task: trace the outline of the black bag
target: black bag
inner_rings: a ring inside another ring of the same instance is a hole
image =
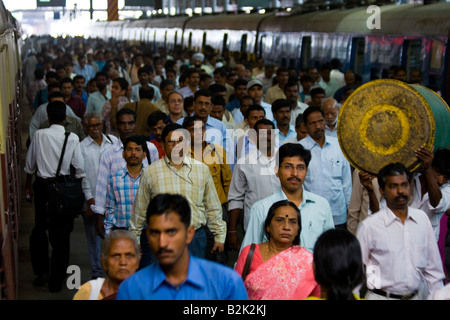
[[[83,193],[81,181],[77,181],[75,178],[75,173],[72,166],[70,175],[60,175],[59,173],[64,155],[65,149],[70,132],[65,132],[66,137],[64,143],[56,174],[56,179],[49,184],[49,208],[51,212],[57,215],[65,215],[75,217],[80,214],[85,201],[84,193]]]

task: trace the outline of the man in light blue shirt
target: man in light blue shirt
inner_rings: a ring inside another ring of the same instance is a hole
[[[247,300],[248,296],[243,282],[240,276],[231,268],[217,263],[192,256],[189,252],[188,246],[195,234],[195,227],[190,225],[191,213],[189,203],[182,195],[159,194],[151,200],[147,210],[146,217],[148,225],[146,231],[149,245],[158,262],[150,265],[140,270],[122,282],[117,295],[116,300]]]
[[[347,215],[347,211],[351,196],[352,190],[352,177],[350,165],[341,150],[337,138],[325,135],[325,120],[323,111],[318,107],[308,107],[303,114],[305,124],[309,135],[298,143],[302,145],[311,152],[312,159],[304,185],[306,189],[327,199],[332,209],[334,222],[335,226],[346,229]]]
[[[242,242],[241,249],[250,244],[268,241],[264,231],[264,223],[268,213],[269,209],[275,202],[288,199],[297,205],[300,208],[302,229],[300,237],[300,244],[308,250],[312,252],[317,239],[324,231],[334,228],[333,218],[330,206],[327,200],[322,197],[307,191],[303,187],[303,183],[307,174],[311,158],[310,152],[297,143],[286,143],[280,147],[277,155],[278,161],[276,169],[276,174],[280,181],[281,189],[275,193],[257,202],[251,207],[250,214],[250,218],[244,238]]]
[[[138,73],[139,83],[136,84],[132,86],[132,90],[131,99],[134,102],[140,101],[139,90],[143,85],[145,85],[153,88],[154,92],[154,96],[151,102],[155,102],[161,99],[161,95],[159,87],[152,84],[151,81],[152,77],[154,77],[154,73],[152,69],[146,66],[145,67],[141,67],[138,71]]]
[[[92,66],[86,63],[86,58],[83,54],[78,57],[78,64],[74,66],[73,71],[75,74],[83,76],[85,80],[85,86],[87,86],[88,81],[95,77],[95,72]]]

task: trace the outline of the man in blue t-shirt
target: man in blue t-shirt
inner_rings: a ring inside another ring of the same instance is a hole
[[[149,246],[157,260],[157,262],[140,270],[122,283],[117,294],[117,300],[247,300],[248,296],[241,277],[232,269],[226,266],[190,255],[188,247],[195,234],[195,229],[190,223],[191,210],[186,199],[180,195],[168,194],[159,194],[151,200],[147,210],[147,221],[148,225],[146,230]]]

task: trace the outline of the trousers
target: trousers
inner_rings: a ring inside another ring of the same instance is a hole
[[[62,284],[67,274],[67,267],[69,266],[70,246],[70,235],[73,230],[74,222],[73,216],[69,215],[57,215],[48,210],[49,191],[46,183],[41,180],[36,180],[33,184],[35,215],[35,224],[29,239],[31,260],[33,271],[36,275],[49,274],[49,284]],[[49,244],[52,248],[51,255],[49,253]]]

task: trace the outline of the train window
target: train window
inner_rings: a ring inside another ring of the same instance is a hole
[[[201,52],[204,52],[204,50],[207,44],[206,42],[207,38],[207,34],[205,31],[203,34],[202,43]]]
[[[245,35],[242,35],[241,42],[241,50],[239,51],[243,52],[247,52],[247,34],[243,34]]]
[[[228,33],[225,33],[224,35],[222,48],[222,52],[226,51],[227,49],[228,51]]]
[[[311,56],[311,40],[312,42],[311,36],[305,36],[302,38],[301,53],[300,58],[301,64],[300,68],[304,69],[308,68],[310,66]]]
[[[407,71],[407,76],[409,80],[410,72],[411,70],[415,69],[422,70],[421,66],[422,64],[421,60],[422,44],[422,40],[418,40],[414,39],[415,40],[405,40],[403,44],[402,59],[401,64],[405,67]]]
[[[352,41],[352,45],[350,61],[350,69],[351,69],[357,74],[362,74],[363,70],[364,61],[365,49],[365,39],[363,38],[353,38]]]

